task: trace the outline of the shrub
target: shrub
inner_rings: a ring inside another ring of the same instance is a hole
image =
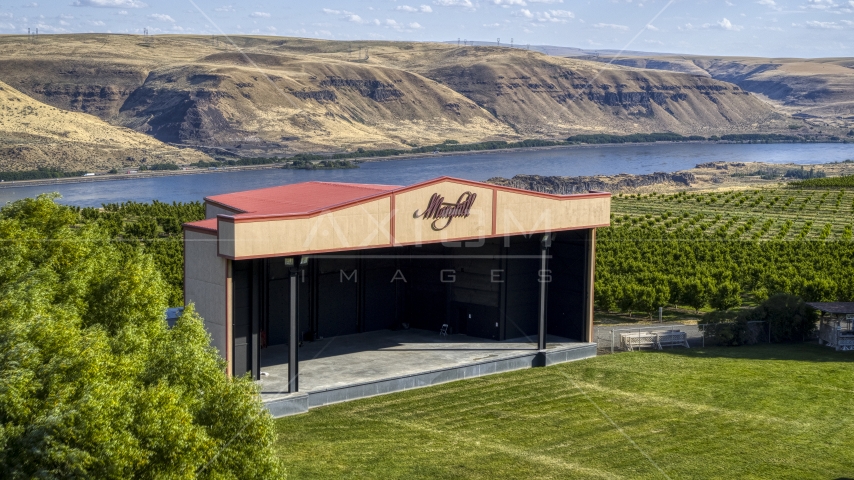
[[[749,337],[746,322],[737,321],[738,313],[731,311],[713,311],[704,315],[699,323],[700,329],[703,331],[706,338],[706,343],[733,346],[743,345],[748,343]]]
[[[785,293],[772,296],[753,309],[744,311],[740,314],[736,321],[746,323],[750,321],[761,321],[768,322],[771,332],[772,342],[798,342],[806,340],[814,333],[819,316],[817,311],[809,306],[799,297]]]

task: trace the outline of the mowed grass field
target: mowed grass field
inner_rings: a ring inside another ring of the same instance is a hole
[[[279,452],[291,478],[561,478],[854,478],[854,355],[811,344],[639,352],[604,356],[582,361],[479,378],[320,408],[306,414],[278,420]]]

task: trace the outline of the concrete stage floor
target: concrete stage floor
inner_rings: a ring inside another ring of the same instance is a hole
[[[299,352],[299,390],[301,394],[333,390],[390,379],[396,379],[420,374],[512,359],[537,353],[536,337],[502,341],[496,341],[460,335],[439,336],[439,332],[411,329],[397,331],[385,330],[335,337],[304,343]],[[288,369],[288,345],[277,345],[261,350],[262,377],[260,381],[262,400],[266,403],[287,397]],[[547,339],[547,351],[592,345],[550,335]]]

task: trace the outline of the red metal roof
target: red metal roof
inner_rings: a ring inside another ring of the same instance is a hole
[[[385,192],[401,188],[400,186],[322,182],[313,181],[302,183],[207,197],[206,201],[222,205],[244,213],[267,214],[302,214],[324,209],[343,203],[376,195]]]
[[[206,231],[210,233],[216,233],[218,228],[217,220],[215,217],[208,219],[194,222],[190,222],[183,225],[186,227],[189,227],[194,230],[201,230]]]
[[[285,215],[304,214],[333,207],[340,204],[365,198],[402,188],[398,186],[386,185],[327,182],[308,182],[206,197],[204,201],[220,205],[243,214],[278,214]],[[216,218],[185,224],[192,229],[216,232],[217,228]]]

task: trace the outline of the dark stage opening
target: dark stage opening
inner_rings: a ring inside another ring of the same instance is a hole
[[[479,241],[374,249],[312,255],[296,279],[297,340],[302,343],[339,336],[386,330],[397,331],[411,329],[439,332],[443,325],[448,325],[448,333],[498,341],[521,338],[538,339],[541,295],[545,294],[546,334],[584,342],[589,336],[588,310],[591,293],[591,230],[553,232],[544,243],[545,234],[486,239]],[[260,373],[261,350],[289,343],[291,296],[291,269],[283,258],[233,261],[233,374]],[[545,253],[546,269],[541,268]]]

